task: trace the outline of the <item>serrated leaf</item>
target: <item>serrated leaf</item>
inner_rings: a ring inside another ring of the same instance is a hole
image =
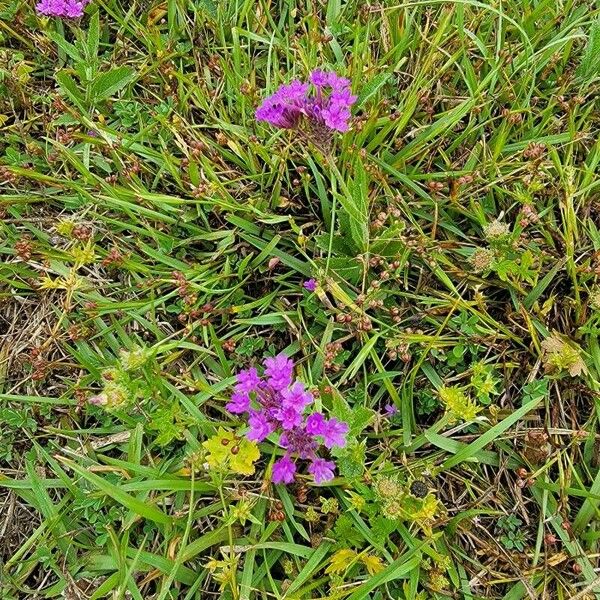
[[[336,521],[333,531],[333,539],[335,539],[337,547],[354,547],[359,548],[363,546],[365,542],[364,538],[355,526],[354,519],[348,514],[342,514]]]
[[[106,99],[113,95],[117,92],[122,89],[136,78],[137,74],[134,69],[126,66],[111,69],[111,70],[98,76],[92,85],[91,91],[91,95],[94,101],[98,102]]]
[[[371,523],[371,528],[374,539],[385,539],[395,531],[397,527],[397,523],[380,515],[378,515]]]
[[[200,4],[213,19],[217,19],[217,7],[213,0],[200,0],[199,4]]]
[[[596,19],[591,25],[590,32],[587,44],[582,56],[580,64],[576,72],[577,76],[589,83],[594,77],[600,75],[600,19]]]
[[[341,574],[346,570],[352,561],[356,558],[357,554],[354,550],[348,549],[341,549],[334,554],[330,559],[329,564],[325,571],[328,574]]]
[[[382,86],[386,83],[391,76],[391,73],[380,73],[369,81],[361,88],[356,105],[357,108],[362,106],[367,100],[377,93]]]
[[[364,469],[366,450],[366,441],[359,443],[354,440],[347,444],[345,448],[335,451],[336,462],[341,475],[348,479],[354,479],[362,476]]]
[[[47,31],[46,34],[51,40],[55,42],[60,49],[77,63],[84,62],[84,58],[76,47],[72,44],[64,39],[62,35],[56,32],[52,31]]]
[[[351,408],[341,394],[335,393],[332,398],[332,412],[334,416],[340,420],[345,421],[350,426],[349,437],[355,437],[365,429],[374,417],[375,411],[367,407],[361,406],[354,406]]]
[[[91,16],[87,34],[87,46],[88,60],[93,61],[95,60],[98,54],[100,33],[99,12],[98,10]]]
[[[75,81],[66,71],[59,71],[55,77],[61,89],[65,94],[80,110],[85,111],[84,104],[84,98]]]
[[[384,570],[384,566],[382,560],[378,556],[372,555],[367,554],[362,556],[361,557],[361,561],[366,567],[369,573],[369,574],[373,575],[380,572]]]
[[[369,408],[362,406],[353,408],[352,413],[349,436],[358,436],[372,421],[375,415],[375,411]]]

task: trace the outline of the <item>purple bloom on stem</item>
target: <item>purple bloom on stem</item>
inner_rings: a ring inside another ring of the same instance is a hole
[[[309,84],[295,80],[286,85],[282,85],[270,96],[263,101],[256,111],[256,118],[260,121],[265,121],[277,127],[289,129],[298,127],[303,119],[307,119],[309,123],[308,131],[318,131],[331,134],[332,131],[346,131],[349,127],[348,122],[351,116],[350,108],[358,98],[350,93],[350,80],[339,76],[334,72],[326,72],[316,68],[309,77],[310,81],[316,89],[316,94],[309,94]]]
[[[288,484],[293,482],[296,471],[296,466],[289,456],[289,454],[278,460],[273,464],[272,475],[272,479],[273,483],[279,484],[283,483]]]
[[[278,410],[276,414],[277,418],[281,423],[282,429],[289,430],[299,426],[302,422],[302,417],[301,413],[297,411],[295,407],[288,406]]]
[[[335,446],[340,447],[344,447],[346,443],[346,435],[349,430],[349,427],[347,423],[339,421],[335,418],[331,418],[327,422],[324,428],[324,432],[322,434],[325,446],[330,449]]]
[[[303,283],[303,287],[307,290],[313,293],[316,289],[317,285],[316,279],[312,278]]]
[[[386,415],[386,416],[391,417],[395,416],[399,412],[397,407],[391,403],[387,403],[384,408]]]
[[[307,417],[306,424],[306,431],[311,435],[315,435],[322,436],[326,430],[326,421],[321,413],[315,412]]]
[[[268,379],[268,383],[276,390],[280,391],[286,388],[290,385],[293,371],[293,362],[283,354],[280,354],[274,357],[265,359],[264,363],[265,367],[265,374]]]
[[[305,408],[313,402],[313,397],[311,393],[307,391],[302,383],[297,381],[288,389],[282,390],[283,405],[286,407],[293,407],[300,415]]]
[[[335,464],[333,462],[320,458],[314,458],[308,468],[308,472],[312,474],[316,483],[319,484],[331,481],[334,477]]]
[[[294,79],[290,84],[280,86],[274,94],[266,98],[256,111],[256,118],[281,128],[292,128],[297,125],[304,109],[304,104],[309,85]]]
[[[226,409],[230,412],[234,414],[241,414],[250,411],[250,398],[246,392],[235,391],[232,395],[230,401],[226,405]]]
[[[83,4],[80,2],[76,2],[70,1],[66,3],[65,12],[65,17],[76,18],[83,16]]]
[[[287,450],[290,454],[294,454],[303,459],[312,459],[318,449],[319,445],[306,431],[303,427],[297,427],[292,429],[284,431],[280,437],[280,445]]]
[[[274,483],[290,483],[295,479],[296,465],[294,461],[298,459],[311,461],[307,472],[312,474],[316,483],[330,481],[334,476],[335,463],[319,457],[318,452],[322,444],[328,448],[343,447],[346,443],[346,435],[349,429],[348,424],[333,418],[327,420],[321,413],[317,412],[304,416],[304,410],[315,401],[313,396],[301,381],[293,381],[294,362],[283,354],[264,359],[264,371],[260,376],[256,369],[252,368],[239,372],[232,396],[225,407],[233,414],[247,413],[248,427],[247,438],[252,441],[261,442],[274,432],[279,433],[279,445],[286,450],[286,455],[274,463],[272,477]]]
[[[84,9],[90,0],[41,0],[36,6],[36,10],[43,15],[50,16],[72,18],[78,18],[83,16]]]
[[[269,422],[265,414],[257,411],[250,412],[250,415],[248,421],[250,428],[247,434],[247,439],[258,442],[263,441],[268,435],[274,431],[274,427]]]
[[[320,114],[328,127],[342,132],[348,130],[348,121],[351,115],[350,108],[358,98],[351,94],[349,89],[345,88],[331,93],[329,105],[322,110]]]
[[[235,387],[236,391],[243,392],[251,392],[257,390],[261,381],[255,368],[250,368],[245,370],[240,371],[237,376],[237,383]]]
[[[310,78],[311,83],[317,87],[324,87],[329,85],[329,73],[325,72],[320,69],[316,69],[311,73]]]

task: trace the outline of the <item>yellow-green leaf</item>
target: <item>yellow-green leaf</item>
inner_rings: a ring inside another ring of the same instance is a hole
[[[341,549],[334,554],[330,559],[330,563],[325,572],[328,574],[342,574],[350,565],[350,564],[357,556],[356,552],[350,549]]]
[[[368,554],[361,556],[361,561],[366,567],[369,573],[369,574],[373,575],[380,572],[384,570],[384,566],[381,559],[373,555]]]

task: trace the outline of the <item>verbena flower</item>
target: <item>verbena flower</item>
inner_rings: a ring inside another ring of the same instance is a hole
[[[250,398],[248,394],[249,393],[236,391],[232,394],[230,402],[226,406],[227,410],[235,414],[239,414],[247,412],[250,410]]]
[[[387,417],[391,418],[397,415],[399,411],[398,412],[398,408],[393,404],[389,403],[384,406],[385,413]]]
[[[268,384],[275,390],[281,391],[285,389],[290,385],[293,371],[293,362],[284,355],[280,354],[273,358],[267,358],[264,362],[267,379]]]
[[[334,471],[335,465],[332,461],[328,461],[324,459],[316,458],[311,463],[308,468],[309,473],[313,475],[316,483],[321,483],[329,481],[334,477]]]
[[[310,292],[314,292],[316,290],[317,284],[316,279],[312,278],[303,283],[303,287]]]
[[[252,441],[261,442],[271,433],[275,430],[275,426],[270,421],[265,413],[257,411],[251,411],[248,419],[248,423],[250,428],[247,434],[247,438]]]
[[[66,18],[79,18],[83,16],[85,7],[89,2],[89,0],[41,0],[36,6],[36,10],[40,13],[47,16],[52,16]]]
[[[273,463],[273,467],[272,478],[274,483],[281,483],[288,484],[294,481],[296,470],[296,465],[292,459],[287,455]]]
[[[316,70],[310,74],[310,84],[295,80],[288,84],[281,85],[273,94],[265,99],[255,112],[257,120],[267,122],[279,128],[292,129],[306,125],[306,132],[316,141],[326,141],[328,135],[335,131],[344,132],[348,130],[352,106],[358,98],[351,93],[349,80],[339,76],[335,73]]]
[[[258,376],[257,370],[253,368],[241,371],[238,375],[237,380],[236,391],[241,392],[248,392],[255,391],[258,387],[260,383],[260,379]]]
[[[310,461],[307,471],[313,475],[316,484],[329,481],[334,477],[335,463],[324,459],[317,454],[322,445],[329,449],[344,446],[349,428],[347,424],[334,418],[327,419],[319,412],[304,413],[314,401],[313,396],[301,381],[293,380],[294,363],[283,354],[264,359],[264,372],[261,377],[256,369],[248,369],[239,372],[234,390],[226,407],[232,414],[247,414],[248,430],[246,437],[253,442],[261,442],[274,432],[279,433],[279,444],[285,451],[285,455],[273,464],[272,478],[274,483],[292,483],[296,476],[298,459]]]

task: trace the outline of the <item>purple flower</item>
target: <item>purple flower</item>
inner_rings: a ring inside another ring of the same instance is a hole
[[[334,418],[332,418],[327,421],[322,434],[325,446],[330,449],[335,446],[340,447],[344,447],[346,443],[346,435],[349,430],[349,427],[347,423],[339,421]]]
[[[293,482],[296,471],[296,466],[289,456],[289,454],[278,460],[273,464],[272,475],[272,479],[273,483],[279,484],[283,483],[288,484]]]
[[[297,381],[288,389],[282,391],[283,404],[288,407],[292,407],[301,414],[305,408],[313,402],[313,397],[311,393],[307,391],[302,383]]]
[[[323,445],[328,448],[345,445],[348,425],[334,418],[327,420],[320,412],[304,415],[306,409],[315,400],[302,381],[293,381],[294,362],[283,354],[264,359],[264,370],[261,375],[253,368],[241,371],[237,377],[237,382],[226,408],[234,414],[247,413],[248,431],[246,435],[249,440],[261,442],[274,432],[279,433],[279,445],[286,450],[286,456],[273,464],[273,482],[278,483],[289,483],[293,481],[297,468],[295,462],[298,459],[311,461],[309,469],[317,483],[332,480],[334,463],[318,457],[319,448]]]
[[[256,411],[250,413],[248,423],[250,428],[247,434],[247,439],[258,442],[263,441],[268,435],[274,431],[274,429],[264,413]]]
[[[235,391],[232,395],[230,401],[226,405],[226,409],[230,412],[234,414],[241,414],[250,411],[250,398],[246,392]]]
[[[286,430],[289,430],[299,426],[302,422],[302,415],[297,411],[295,407],[288,406],[278,410],[276,414],[277,418],[281,423],[281,427]]]
[[[309,94],[309,84],[294,80],[289,84],[282,85],[270,96],[263,101],[256,111],[256,118],[260,121],[265,121],[276,127],[289,129],[299,127],[303,120],[308,120],[307,132],[330,134],[334,131],[348,131],[348,122],[351,116],[350,108],[357,101],[357,96],[352,95],[350,89],[350,81],[332,72],[326,72],[316,68],[308,78],[316,90],[316,95]]]
[[[327,126],[331,128],[342,132],[348,130],[348,121],[351,115],[350,108],[357,100],[357,96],[352,95],[349,89],[345,88],[331,92],[329,105],[322,110],[320,114]]]
[[[293,371],[293,362],[283,354],[280,354],[274,357],[265,359],[264,363],[265,367],[265,374],[268,379],[268,383],[276,390],[282,390],[290,385]]]
[[[243,392],[250,392],[254,391],[258,388],[261,381],[255,368],[251,368],[249,369],[240,371],[237,376],[237,383],[235,387],[236,391]]]
[[[333,462],[320,458],[314,458],[308,468],[308,472],[312,474],[316,483],[319,484],[331,481],[334,477],[335,464]]]
[[[316,412],[308,416],[306,422],[306,430],[308,434],[321,436],[325,434],[326,428],[326,421],[321,413]]]
[[[385,405],[384,409],[387,417],[393,417],[399,413],[398,408],[394,405],[390,403],[389,403]]]
[[[311,292],[315,291],[317,287],[317,283],[315,279],[311,278],[303,283],[303,287],[307,290]]]
[[[323,71],[318,68],[311,73],[310,78],[311,83],[317,87],[324,87],[329,85],[329,73]]]
[[[307,431],[302,427],[297,427],[292,429],[284,431],[280,437],[280,445],[290,453],[298,456],[303,459],[309,459],[314,457],[318,449],[319,445]]]
[[[294,79],[290,84],[280,86],[276,92],[271,96],[265,99],[256,112],[256,118],[281,128],[292,128],[297,125],[304,109],[304,104],[309,85]]]
[[[78,18],[83,16],[84,9],[90,0],[41,0],[36,6],[36,10],[43,15],[70,18]]]

